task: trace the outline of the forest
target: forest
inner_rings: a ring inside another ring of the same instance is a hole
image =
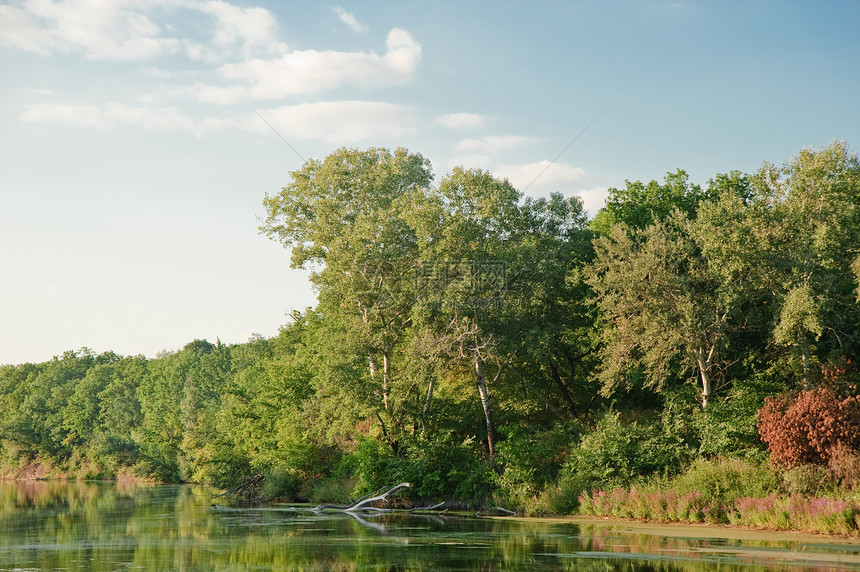
[[[13,478],[26,466],[41,462],[51,474],[84,479],[130,477],[161,482],[198,482],[229,489],[261,474],[265,498],[309,502],[342,502],[398,482],[411,482],[410,500],[445,500],[455,507],[501,507],[531,515],[580,513],[669,520],[728,522],[858,534],[860,508],[860,159],[838,139],[823,148],[802,150],[782,166],[765,162],[755,173],[718,173],[703,186],[691,183],[683,169],[668,173],[662,182],[627,181],[623,188],[610,188],[605,206],[590,219],[577,196],[531,198],[486,171],[457,167],[436,182],[428,159],[404,149],[339,149],[322,160],[307,160],[280,192],[266,195],[260,232],[285,246],[285,264],[310,270],[318,306],[290,315],[277,336],[228,345],[199,339],[153,358],[72,349],[44,363],[0,365],[0,474]]]

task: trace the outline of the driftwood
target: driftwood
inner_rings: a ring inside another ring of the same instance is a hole
[[[401,489],[411,487],[410,483],[403,482],[397,485],[380,494],[373,493],[376,496],[368,496],[360,499],[351,505],[319,505],[311,510],[317,513],[321,513],[327,510],[331,511],[351,513],[366,512],[389,512],[393,509],[385,509],[369,506],[373,503],[379,501],[384,502],[388,502],[388,496]]]
[[[306,511],[321,515],[326,512],[345,513],[364,523],[361,515],[368,516],[391,512],[418,513],[436,511],[437,514],[448,510],[438,511],[446,502],[441,502],[428,506],[409,509],[390,509],[373,506],[377,502],[387,503],[390,495],[404,488],[409,488],[412,484],[405,482],[385,490],[381,489],[356,501],[350,505],[321,504],[313,508],[306,508],[292,507],[287,510],[298,511]],[[264,479],[264,475],[258,474],[240,485],[221,494],[211,497],[210,500],[234,494],[259,484]]]

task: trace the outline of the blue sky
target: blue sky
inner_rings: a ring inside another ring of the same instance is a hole
[[[321,158],[337,148],[406,147],[431,159],[438,180],[457,164],[487,169],[530,194],[579,194],[592,214],[601,206],[607,188],[632,180],[662,179],[666,172],[683,167],[698,184],[731,169],[754,171],[764,160],[782,164],[802,148],[844,139],[856,150],[860,136],[860,1],[778,1],[360,2],[327,3],[200,0],[13,0],[0,3],[0,363],[39,362],[80,346],[132,356],[176,349],[195,338],[241,343],[254,333],[272,337],[291,310],[313,305],[314,295],[303,272],[289,269],[289,253],[257,232],[264,194],[277,192],[306,158]]]

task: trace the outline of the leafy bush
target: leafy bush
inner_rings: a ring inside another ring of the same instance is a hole
[[[809,496],[816,496],[823,492],[826,492],[832,486],[832,481],[828,475],[826,470],[822,465],[804,464],[785,469],[782,474],[782,490],[790,495],[797,494]]]
[[[696,426],[700,454],[707,456],[732,457],[741,457],[756,461],[766,460],[767,454],[758,431],[758,412],[761,408],[767,395],[774,393],[774,382],[763,375],[753,375],[748,379],[736,380],[728,390],[718,398],[711,401],[706,409],[697,408],[690,412]]]
[[[774,494],[763,498],[753,498],[745,497],[737,499],[728,514],[730,523],[738,525],[763,527],[774,529],[807,531],[817,533],[856,536],[860,533],[860,503],[848,500],[825,498],[810,498],[800,495],[793,495],[787,498],[782,498]]]
[[[262,483],[262,493],[264,498],[268,500],[278,499],[288,501],[295,501],[299,500],[299,490],[300,482],[295,472],[286,467],[278,467],[263,471],[264,479]]]
[[[343,457],[334,471],[336,475],[344,479],[356,479],[354,494],[363,495],[387,485],[389,481],[388,468],[393,456],[390,446],[376,439],[359,436],[359,444],[354,452]]]
[[[766,399],[764,407],[759,411],[759,431],[773,459],[790,466],[806,463],[826,463],[838,449],[860,450],[860,396],[846,396],[829,386],[822,386],[815,389]]]
[[[843,489],[856,492],[860,490],[860,451],[852,450],[845,446],[840,446],[831,451],[831,455],[828,461],[827,474],[834,483],[840,485]]]
[[[561,424],[549,430],[541,431],[529,431],[518,426],[510,426],[505,429],[505,439],[497,444],[498,458],[501,471],[495,478],[496,492],[502,502],[522,509],[534,504],[548,484],[556,482],[567,454],[577,436],[577,431],[569,425]],[[552,508],[550,512],[559,512]]]
[[[394,455],[388,446],[374,439],[363,439],[354,453],[345,458],[339,469],[340,476],[351,475],[356,481],[354,494],[361,495],[402,482],[410,482],[412,496],[422,499],[435,500],[456,500],[470,503],[479,502],[489,497],[492,487],[492,467],[481,455],[479,446],[468,440],[459,442],[451,438],[440,437],[436,439],[408,441],[404,442],[398,455]]]
[[[729,504],[741,497],[762,497],[780,491],[779,473],[773,468],[765,464],[758,465],[741,459],[723,458],[714,460],[699,459],[685,472],[674,479],[669,485],[680,494],[697,492],[720,504]]]
[[[556,484],[548,486],[539,497],[537,503],[538,512],[547,512],[555,514],[570,514],[575,512],[580,504],[580,496],[592,485],[588,477],[565,471]]]
[[[762,497],[741,497],[724,503],[697,492],[679,493],[673,490],[664,491],[646,490],[634,487],[630,489],[618,488],[583,493],[580,497],[580,512],[583,514],[668,522],[728,522],[735,525],[856,536],[860,533],[860,503],[851,500],[824,498],[810,498],[799,495],[781,497],[775,493]]]
[[[301,498],[306,499],[315,504],[349,504],[354,500],[351,496],[353,485],[352,481],[335,478],[332,477],[306,483],[300,494]]]
[[[572,450],[563,468],[563,477],[585,488],[601,486],[606,487],[629,485],[643,477],[676,473],[687,453],[687,447],[675,437],[664,433],[660,423],[643,421],[624,423],[618,413],[607,413],[602,417],[593,431],[584,435],[578,447]]]

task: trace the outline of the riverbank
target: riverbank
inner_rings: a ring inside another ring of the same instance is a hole
[[[110,481],[120,483],[156,483],[157,481],[137,476],[128,468],[122,469],[115,474],[103,474],[95,473],[86,467],[79,470],[70,472],[55,468],[48,463],[40,461],[34,461],[19,465],[0,467],[0,481],[65,481],[69,480],[90,481]]]
[[[622,533],[649,534],[672,538],[719,539],[746,541],[756,540],[772,542],[812,542],[821,541],[858,546],[857,537],[842,535],[744,527],[726,524],[702,523],[667,523],[649,522],[610,517],[600,517],[576,515],[568,516],[535,517],[493,516],[488,518],[504,520],[515,520],[567,524],[575,524],[581,526],[591,526],[610,527],[615,531]],[[860,562],[860,553],[857,560]]]
[[[860,501],[850,495],[843,497],[824,497],[796,494],[788,495],[772,494],[761,497],[737,496],[730,498],[696,492],[681,494],[674,490],[645,490],[634,487],[630,489],[616,488],[606,491],[600,490],[589,492],[583,491],[579,498],[579,514],[601,517],[629,518],[641,521],[664,522],[728,524],[743,527],[841,535],[860,538]]]

